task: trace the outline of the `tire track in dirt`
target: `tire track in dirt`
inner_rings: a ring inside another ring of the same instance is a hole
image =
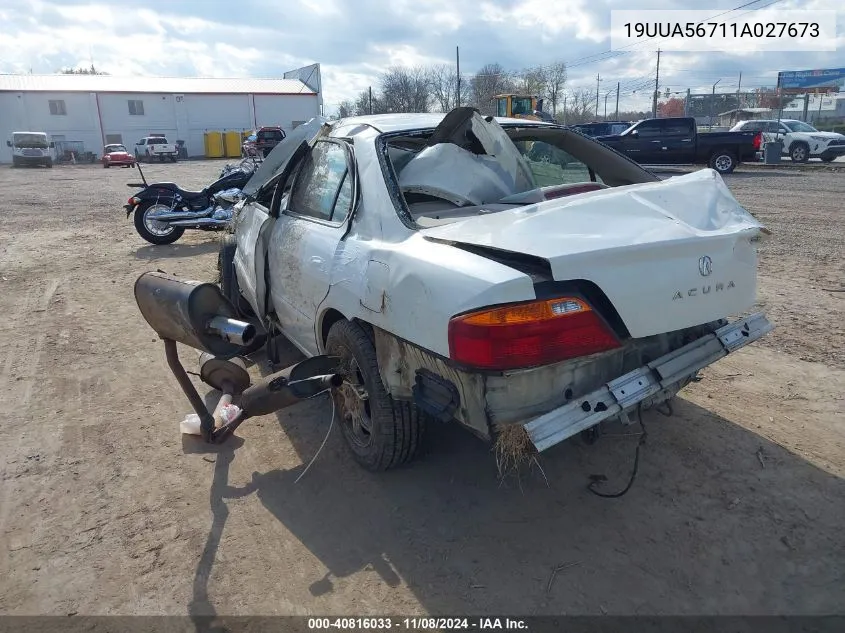
[[[39,315],[32,326],[25,331],[35,333],[34,345],[31,336],[24,335],[10,337],[13,341],[6,354],[0,379],[6,387],[5,397],[1,400],[13,414],[8,416],[6,425],[26,424],[28,408],[37,377],[36,373],[41,361],[47,335],[46,322],[46,315],[51,302],[62,282],[59,277],[46,280],[46,288],[39,293],[39,285],[31,285],[11,323],[24,323],[31,320],[26,316],[33,313]],[[27,430],[22,429],[16,433],[7,433],[12,439],[6,446],[4,462],[8,464],[11,456],[20,456],[24,441],[32,439],[32,429],[50,430],[52,427],[41,425],[27,425]],[[12,503],[1,503],[0,508],[0,534],[5,532]]]

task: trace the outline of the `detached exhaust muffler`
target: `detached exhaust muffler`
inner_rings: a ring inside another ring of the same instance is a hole
[[[144,318],[164,342],[168,365],[199,418],[202,437],[208,442],[219,443],[227,437],[247,418],[270,413],[342,385],[342,378],[338,373],[338,359],[322,356],[313,357],[267,377],[252,387],[243,363],[235,357],[256,339],[256,326],[238,319],[235,309],[216,284],[180,279],[161,272],[147,272],[138,277],[134,289],[136,301]],[[213,413],[209,412],[178,358],[177,342],[205,352],[200,359],[200,379],[223,393]],[[241,395],[241,413],[236,419],[223,423],[221,412],[235,395]]]

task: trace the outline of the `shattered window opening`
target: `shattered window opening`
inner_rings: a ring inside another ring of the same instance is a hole
[[[387,174],[398,194],[397,203],[404,206],[398,213],[409,213],[410,227],[419,228],[456,221],[477,215],[487,214],[607,188],[656,181],[657,177],[621,154],[590,139],[557,126],[512,125],[502,126],[495,124],[489,129],[480,129],[474,120],[470,127],[448,137],[448,142],[429,144],[436,132],[422,130],[390,135],[384,140],[385,153],[394,174]],[[478,134],[484,137],[488,148],[497,147],[497,152],[479,154],[469,138]],[[511,149],[502,146],[502,132],[508,135],[505,141]],[[527,172],[531,185],[525,185],[523,169]]]
[[[328,141],[319,141],[305,157],[292,188],[288,205],[288,210],[295,214],[320,220],[341,223],[345,220],[349,213],[352,201],[352,180],[348,175],[347,153],[341,144]]]

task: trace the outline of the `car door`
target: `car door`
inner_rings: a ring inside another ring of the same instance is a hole
[[[675,164],[690,163],[694,161],[696,151],[695,142],[695,131],[692,123],[689,119],[679,118],[662,118],[660,153],[660,162],[667,164]]]
[[[235,232],[237,243],[234,259],[234,266],[241,293],[262,321],[267,313],[267,285],[265,273],[267,244],[273,222],[278,215],[280,196],[285,190],[293,170],[321,132],[325,119],[318,116],[295,130],[266,157],[242,190],[246,200],[236,208]]]
[[[319,139],[302,161],[283,209],[270,235],[268,257],[271,274],[271,299],[283,331],[288,339],[309,356],[320,353],[316,327],[318,308],[329,292],[340,244],[345,235],[357,195],[354,158],[351,147],[346,142],[336,139]]]
[[[632,131],[621,137],[623,141],[622,148],[623,153],[640,164],[654,164],[660,160],[661,126],[662,119],[650,119],[642,122]]]

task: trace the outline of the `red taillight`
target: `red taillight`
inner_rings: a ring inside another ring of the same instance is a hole
[[[128,204],[131,205],[136,205],[138,202],[137,198],[133,196],[128,199]]]
[[[762,140],[762,133],[758,132],[755,136],[753,142],[755,150],[759,150],[761,146]]]
[[[617,338],[597,314],[582,299],[566,297],[481,310],[453,318],[449,324],[449,339],[450,357],[458,363],[483,369],[503,370],[538,366],[583,356],[619,347]]]

